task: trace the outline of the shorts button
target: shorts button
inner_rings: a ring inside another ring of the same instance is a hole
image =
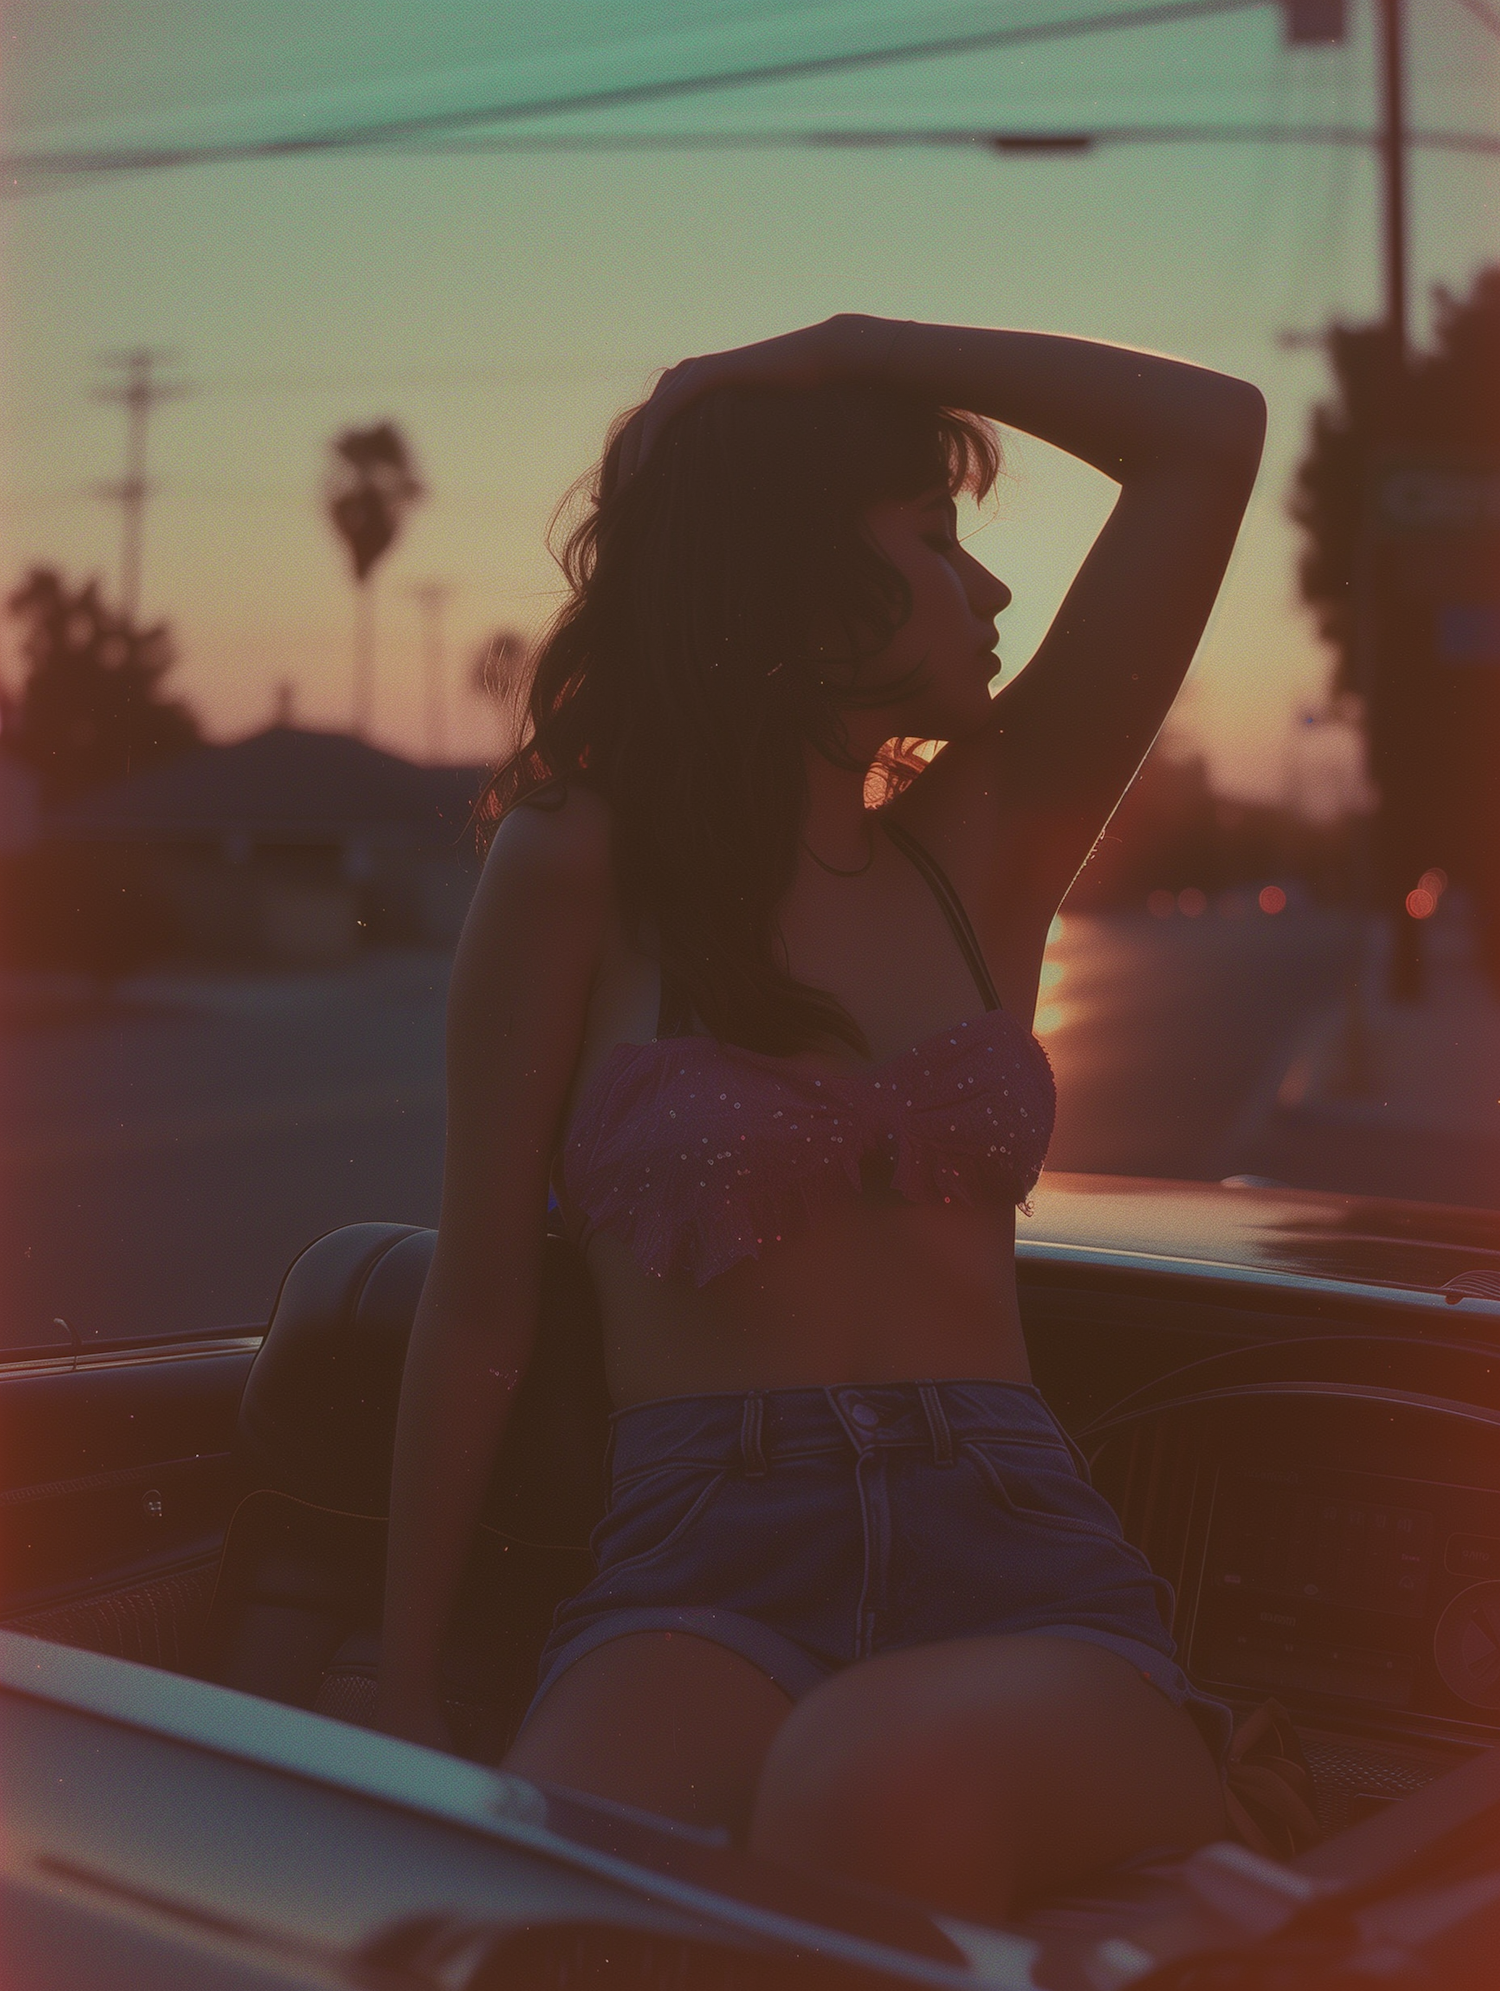
[[[872,1430],[880,1424],[880,1414],[875,1408],[866,1403],[860,1402],[855,1404],[850,1411],[851,1420],[863,1430]]]

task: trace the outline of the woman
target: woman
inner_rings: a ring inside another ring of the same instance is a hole
[[[602,1315],[614,1417],[611,1508],[595,1539],[598,1577],[559,1612],[511,1769],[731,1832],[763,1855],[894,1888],[978,1918],[1155,1845],[1193,1846],[1223,1833],[1228,1709],[1195,1695],[1173,1660],[1167,1587],[1131,1547],[1030,1381],[1014,1279],[1014,1210],[1036,1181],[1055,1109],[1050,1069],[1029,1029],[1049,922],[1171,707],[1217,593],[1259,462],[1265,407],[1250,385],[1154,355],[1059,337],[843,317],[747,348],[682,363],[615,429],[564,563],[573,591],[539,656],[529,738],[491,791],[499,822],[457,960],[450,1004],[449,1143],[438,1245],[411,1340],[397,1435],[380,1723],[394,1733],[447,1746],[437,1687],[439,1646],[508,1408],[534,1338],[549,1180],[587,1257]],[[1047,439],[1114,478],[1119,498],[1035,660],[994,697],[996,621],[1011,595],[956,539],[956,496],[990,491],[1000,467],[991,418]],[[903,748],[944,741],[929,765]]]

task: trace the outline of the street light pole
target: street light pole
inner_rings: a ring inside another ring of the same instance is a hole
[[[427,758],[432,762],[440,761],[446,753],[446,697],[443,620],[446,605],[454,591],[453,584],[433,579],[414,584],[408,591],[421,609],[424,627],[424,733]]]

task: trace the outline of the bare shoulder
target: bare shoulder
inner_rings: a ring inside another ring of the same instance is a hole
[[[548,1155],[582,1045],[592,988],[603,954],[610,913],[609,811],[602,799],[574,786],[554,806],[518,806],[503,819],[491,844],[455,959],[448,1008],[448,1163],[443,1204],[450,1233],[484,1235],[492,1252],[496,1209],[521,1213],[520,1222],[545,1209]]]
[[[512,808],[496,830],[484,863],[465,932],[464,943],[498,937],[497,925],[503,925],[507,942],[514,943],[518,930],[535,937],[556,926],[587,918],[607,900],[611,875],[611,820],[608,802],[588,790],[574,785]]]
[[[591,985],[601,956],[611,903],[610,816],[607,802],[580,786],[555,789],[541,803],[515,806],[498,826],[483,868],[456,956],[449,1008],[450,1046],[494,1061],[498,1039],[530,1045],[560,1079],[576,1050]]]
[[[608,880],[613,816],[607,799],[579,783],[558,784],[512,808],[499,826],[491,846],[490,861],[506,871],[556,882],[572,879],[582,888]]]

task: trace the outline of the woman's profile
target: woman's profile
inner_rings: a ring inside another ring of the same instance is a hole
[[[456,963],[449,1009],[449,1126],[441,1225],[408,1356],[397,1435],[379,1723],[445,1747],[437,1658],[491,1467],[535,1336],[549,1188],[597,1290],[613,1406],[609,1510],[595,1537],[596,1576],[559,1610],[511,1769],[710,1827],[771,1858],[899,1890],[978,1919],[1143,1851],[1221,1837],[1230,1710],[1196,1693],[1174,1660],[1170,1589],[1131,1545],[1030,1378],[1015,1288],[1015,1212],[1037,1180],[1054,1119],[1053,1077],[1030,1027],[1050,921],[1168,713],[1215,599],[1258,468],[1265,404],[1253,386],[1179,361],[1084,340],[849,316],[674,368],[612,432],[563,557],[570,592],[535,659],[525,736],[490,788],[494,835]],[[1035,434],[1109,474],[1118,499],[1034,660],[995,695],[997,624],[1011,594],[957,539],[957,499],[990,491],[1001,465],[994,422]]]

